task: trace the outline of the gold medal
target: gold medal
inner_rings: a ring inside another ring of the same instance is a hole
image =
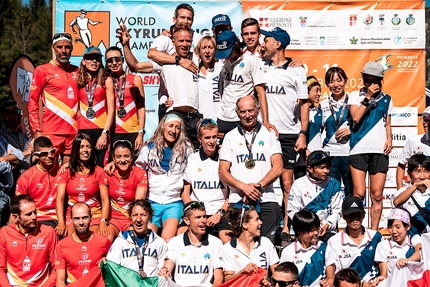
[[[245,162],[245,167],[248,169],[253,169],[255,166],[255,162],[250,156]]]

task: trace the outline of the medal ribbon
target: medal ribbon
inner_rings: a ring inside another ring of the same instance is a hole
[[[348,95],[346,95],[341,110],[339,117],[340,118],[336,118],[336,113],[334,110],[333,106],[330,99],[329,104],[329,106],[330,110],[335,122],[336,126],[335,130],[337,131],[340,125],[342,117],[343,117],[345,109],[349,99]]]
[[[142,274],[144,269],[144,254],[142,254],[141,250],[137,242],[135,234],[133,230],[133,234],[131,237],[135,246],[136,251],[136,255],[139,267],[139,274]],[[144,249],[144,253],[146,249],[149,241],[149,232],[148,230],[145,241],[142,247]]]
[[[97,86],[97,82],[96,79],[91,80],[93,81],[88,80],[88,84],[86,86],[86,92],[88,103],[88,110],[91,110],[93,106],[94,95],[96,86]],[[93,82],[92,86],[90,89],[91,83],[92,82]]]
[[[120,85],[118,85],[118,79],[114,78],[113,79],[117,93],[120,106],[120,110],[124,108],[124,93],[126,82],[126,74],[124,73],[120,78]],[[121,89],[118,87],[121,86]]]
[[[240,124],[238,127],[239,133],[244,136],[245,141],[247,148],[249,152],[249,158],[253,160],[252,148],[257,134],[261,128],[261,125],[258,121],[257,124],[254,128],[252,132],[252,136],[251,143],[249,143],[245,135],[245,131],[241,126]]]

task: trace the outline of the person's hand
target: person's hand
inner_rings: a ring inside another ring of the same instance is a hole
[[[258,273],[258,267],[257,265],[253,263],[249,263],[246,267],[241,270],[242,275],[243,274]]]
[[[143,143],[143,137],[144,137],[143,133],[139,132],[138,133],[138,134],[135,140],[134,145],[134,150],[136,151],[140,151],[141,147],[142,149]]]
[[[128,46],[130,41],[131,37],[125,24],[121,24],[120,26],[120,30],[116,37],[117,37],[122,45],[123,46]]]
[[[173,105],[174,104],[174,100],[170,98],[169,98],[165,101],[165,105],[166,109],[167,109]]]
[[[320,287],[331,287],[331,286],[327,280],[321,280],[319,283]]]
[[[55,230],[57,234],[57,235],[61,235],[65,236],[67,235],[67,231],[65,223],[61,222],[61,223],[59,222],[56,227]]]
[[[376,277],[372,279],[368,282],[371,287],[375,287],[377,286],[386,279],[384,276],[379,276],[377,277]]]
[[[268,122],[269,121],[264,121],[263,124],[269,131],[274,131],[277,138],[278,136],[279,138],[279,134],[278,131],[275,126]]]
[[[162,31],[162,35],[163,35],[170,38],[172,37],[172,33],[171,35],[170,30],[164,30]]]
[[[161,276],[165,276],[163,277],[168,278],[170,276],[170,272],[167,267],[162,267],[159,272],[158,275]]]
[[[197,74],[198,70],[198,68],[196,64],[192,61],[188,59],[184,58],[181,58],[180,62],[179,60],[179,65],[184,68],[188,70],[194,74]]]
[[[61,174],[64,174],[67,170],[69,167],[69,162],[66,163],[62,165],[61,166],[59,170],[60,175]]]
[[[294,68],[295,67],[304,67],[303,64],[300,60],[296,59],[292,59],[292,60],[289,65],[288,67]]]
[[[346,128],[342,128],[338,129],[335,133],[335,136],[336,140],[339,140],[345,137],[348,137],[351,133],[350,129]]]
[[[98,229],[98,233],[106,237],[110,235],[109,229],[105,222],[100,222],[99,228]]]
[[[323,225],[320,230],[320,234],[319,236],[321,237],[325,235],[327,231],[328,227],[329,229],[330,224],[328,223],[327,223]]]
[[[259,283],[259,286],[262,287],[272,287],[272,285],[269,280],[265,277],[261,279]]]
[[[248,183],[250,184],[244,184],[240,187],[240,191],[241,189],[247,197],[254,201],[258,201],[261,197],[262,195],[258,188],[258,185],[253,183]]]
[[[372,83],[367,89],[367,96],[365,97],[374,97],[375,95],[376,94],[380,92],[381,90],[379,85],[378,84],[374,84]]]
[[[219,213],[215,213],[215,214],[208,218],[207,221],[207,226],[212,227],[219,223],[221,219],[221,215]]]
[[[102,150],[106,148],[107,147],[108,137],[106,134],[102,132],[102,133],[98,139],[96,143],[96,146],[95,146],[97,150]]]
[[[300,133],[299,137],[296,142],[295,145],[294,149],[296,152],[300,152],[305,150],[306,148],[306,136],[304,134]]]
[[[109,175],[112,175],[115,169],[115,166],[113,162],[111,162],[107,164],[104,168],[105,173]]]
[[[407,258],[401,258],[396,262],[396,266],[399,268],[402,268],[406,266],[409,261]]]
[[[384,154],[387,155],[390,153],[393,147],[392,144],[392,140],[391,138],[387,140],[384,144]]]
[[[41,136],[43,136],[43,133],[41,131],[37,131],[34,135],[33,138],[36,139]]]

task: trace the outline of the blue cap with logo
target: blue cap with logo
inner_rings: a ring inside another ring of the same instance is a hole
[[[230,56],[232,50],[235,44],[238,40],[236,34],[233,32],[229,30],[225,30],[218,35],[216,39],[216,49],[215,58],[218,59],[224,59]]]
[[[288,33],[284,30],[278,27],[277,27],[270,31],[267,31],[261,30],[261,33],[266,36],[276,38],[274,39],[280,42],[281,42],[282,47],[285,48],[290,44],[290,37]]]
[[[212,28],[213,28],[219,25],[227,25],[231,26],[231,22],[229,16],[224,14],[218,14],[212,18]]]

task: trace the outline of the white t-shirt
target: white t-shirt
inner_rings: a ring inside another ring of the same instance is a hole
[[[409,138],[407,139],[403,149],[402,150],[399,159],[399,163],[405,165],[407,165],[407,163],[411,156],[415,154],[421,153],[426,155],[430,155],[430,139],[429,139],[427,134],[421,134]]]
[[[219,89],[219,76],[224,64],[224,61],[216,61],[214,67],[206,70],[206,75],[199,73],[199,78],[198,82],[199,88],[199,112],[202,113],[204,118],[210,118],[216,121],[220,109],[221,103],[221,95]]]
[[[189,240],[188,231],[183,234],[173,237],[168,244],[168,250],[166,259],[170,259],[175,263],[174,280],[177,284],[183,287],[189,287],[212,286],[211,281],[214,274],[214,269],[221,268],[223,267],[222,249],[223,247],[221,240],[211,235],[207,234],[203,241],[197,246],[193,245]]]
[[[156,37],[153,42],[151,46],[151,48],[155,48],[159,51],[164,52],[171,55],[175,53],[176,50],[174,46],[171,38],[164,35],[159,35],[161,36]],[[191,44],[190,52],[194,52],[193,51],[194,48],[202,37],[199,33],[194,32],[193,35],[192,46]]]
[[[244,136],[239,133],[238,127],[229,132],[225,135],[220,153],[219,160],[224,160],[231,163],[230,171],[233,177],[245,183],[256,183],[266,176],[266,175],[272,167],[272,165],[270,157],[275,154],[280,154],[282,153],[280,144],[273,131],[269,131],[262,124],[260,130],[256,135],[252,150],[255,166],[252,170],[245,167],[245,162],[249,156],[249,152],[247,148]],[[262,193],[262,202],[277,202],[272,183],[263,189]],[[244,192],[234,187],[230,187],[229,203],[235,203],[242,199],[244,195]],[[250,144],[251,139],[248,139]]]

